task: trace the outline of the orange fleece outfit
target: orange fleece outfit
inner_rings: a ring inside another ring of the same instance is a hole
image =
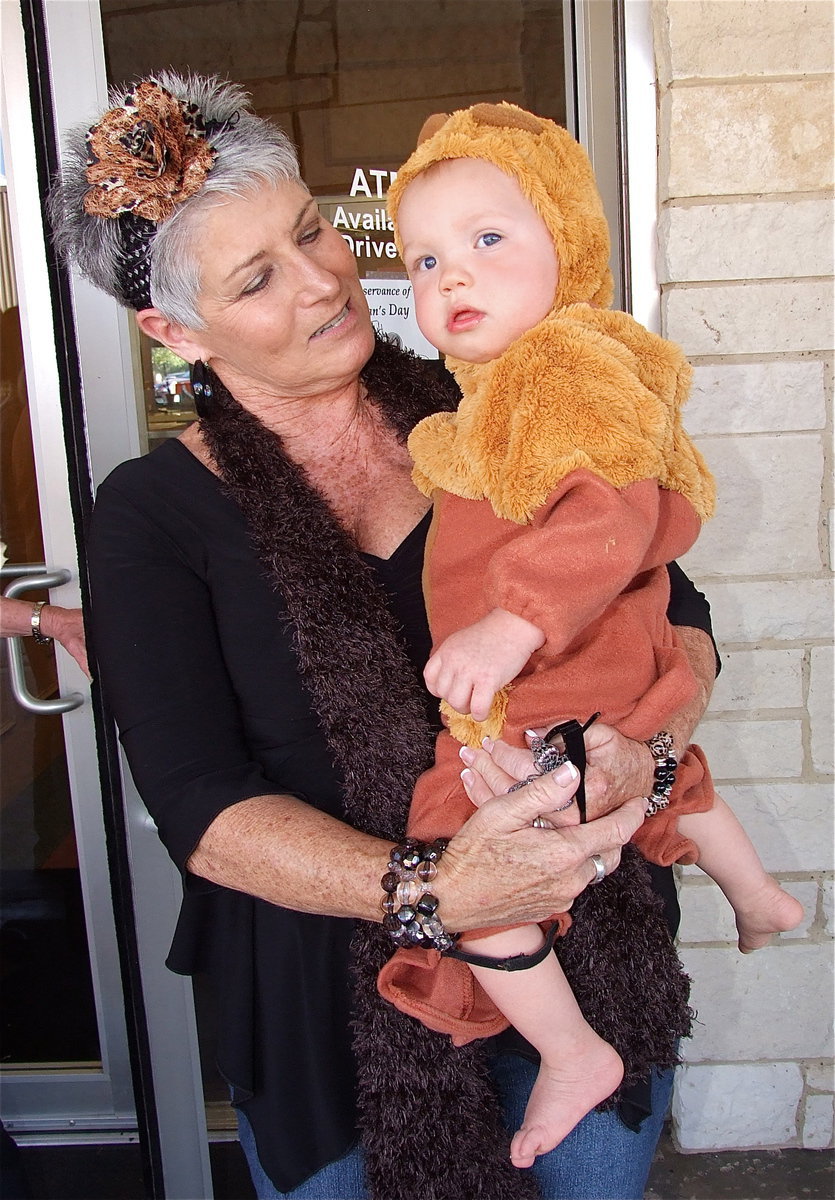
[[[608,287],[604,257],[593,288],[571,287],[572,273],[563,271],[554,310],[496,359],[482,365],[447,359],[463,391],[458,412],[436,414],[419,423],[409,439],[416,484],[435,501],[423,581],[434,646],[499,606],[538,625],[546,639],[511,686],[496,697],[490,717],[481,724],[442,705],[448,727],[437,739],[435,765],[419,779],[410,814],[409,835],[424,840],[453,835],[474,811],[460,781],[459,744],[479,745],[485,734],[524,746],[524,731],[601,711],[602,719],[630,738],[648,740],[697,692],[698,682],[666,616],[670,582],[665,565],[689,549],[714,504],[713,480],[681,426],[680,411],[689,387],[690,369],[678,348],[645,330],[625,313],[594,307]],[[398,950],[380,972],[378,989],[398,1007],[461,1043],[500,1032],[508,1024],[464,963],[419,947]],[[675,829],[677,813],[705,811],[713,804],[712,782],[702,751],[692,745],[681,758],[669,808],[647,820],[633,840],[647,859],[663,864],[695,861],[698,849]],[[432,143],[446,145],[444,130],[419,147],[399,175],[395,203],[408,182],[433,159]],[[489,107],[488,147],[509,131],[497,128],[507,109],[528,136],[530,115],[503,104]],[[465,126],[466,141],[452,144],[451,158],[466,144],[475,155],[497,161],[492,153],[479,153],[472,129]],[[570,136],[544,121],[542,132]],[[449,126],[476,109],[449,118]]]

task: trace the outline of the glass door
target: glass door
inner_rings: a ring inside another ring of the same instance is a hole
[[[39,714],[31,726],[31,744],[48,746],[36,759],[20,733],[17,757],[4,757],[4,798],[14,819],[10,840],[4,827],[2,867],[9,870],[8,887],[12,917],[29,916],[28,934],[37,926],[39,952],[62,940],[62,954],[26,974],[22,967],[8,983],[15,1017],[28,1001],[43,1006],[33,1037],[21,1018],[8,1033],[9,1050],[2,1077],[2,1121],[17,1140],[141,1140],[147,1196],[212,1196],[190,982],[168,973],[163,965],[177,910],[179,882],[127,777],[122,793],[112,731],[102,717],[101,700],[72,659],[59,650],[55,662],[60,693],[78,693],[84,703],[59,717],[67,765],[62,768],[60,727]],[[83,577],[83,526],[92,486],[115,463],[142,451],[135,395],[141,397],[126,317],[92,293],[76,295],[78,347],[64,286],[50,270],[40,199],[53,145],[52,122],[60,127],[83,118],[106,99],[98,5],[26,2],[2,5],[3,138],[16,288],[8,307],[18,308],[26,390],[14,393],[16,427],[31,426],[31,450],[43,548],[17,540],[14,556],[41,555],[50,578],[52,603],[78,607]],[[24,682],[40,701],[54,690],[51,664],[19,644]],[[29,719],[9,703],[3,706],[4,727],[25,731]],[[10,475],[8,511],[25,512],[24,495]],[[9,563],[12,590],[25,583],[29,563]],[[72,952],[73,995],[59,970]],[[21,470],[28,454],[16,448],[13,465]],[[56,933],[54,913],[60,907],[66,924]],[[76,378],[78,348],[84,360],[80,387]],[[67,782],[73,819],[66,808]]]
[[[5,1076],[101,1071],[102,1059],[91,970],[54,646],[40,646],[31,638],[8,639],[0,671],[0,958],[0,1062]],[[4,606],[50,598],[42,583],[46,572],[23,357],[19,310],[8,243],[0,242],[10,285],[0,300],[0,528],[4,542],[1,572]],[[74,709],[85,702],[78,692],[66,701]],[[0,194],[0,204],[6,207],[5,187]]]
[[[136,1120],[110,886],[89,683],[80,667],[62,650],[39,646],[29,639],[4,639],[0,672],[0,945],[2,949],[2,1011],[0,1026],[3,1122],[15,1138],[41,1141],[67,1135],[136,1139]],[[3,82],[1,224],[2,390],[0,394],[0,536],[5,544],[2,586],[5,595],[77,607],[80,602],[77,555],[55,359],[48,350],[54,343],[37,184],[26,64],[18,6],[2,5]]]

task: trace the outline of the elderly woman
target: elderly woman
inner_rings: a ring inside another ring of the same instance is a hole
[[[410,930],[415,941],[442,951],[453,945],[453,931],[547,919],[619,862],[620,849],[642,821],[654,766],[649,749],[598,726],[587,734],[589,824],[562,830],[531,827],[537,815],[560,807],[578,785],[570,764],[505,794],[531,767],[522,749],[479,753],[464,773],[475,814],[448,844],[400,845],[413,783],[430,762],[437,717],[420,679],[429,648],[420,582],[428,503],[413,485],[405,437],[419,418],[457,402],[449,384],[429,366],[375,338],[352,256],[300,179],[294,151],[281,131],[255,116],[235,85],[163,74],[112,96],[113,107],[90,129],[70,135],[64,177],[52,200],[58,246],[97,284],[135,311],[139,328],[192,363],[199,422],[143,459],[121,465],[100,488],[89,543],[96,657],[136,783],[183,878],[184,901],[168,965],[180,972],[209,971],[217,985],[220,1031],[217,1061],[239,1115],[240,1134],[259,1196],[352,1197],[518,1197],[538,1194],[533,1176],[510,1168],[495,1087],[508,1113],[523,1106],[535,1072],[523,1056],[479,1045],[458,1050],[384,1003],[375,990],[376,972],[391,950],[385,897],[418,874],[432,889],[417,902]],[[542,1196],[641,1196],[669,1090],[668,1072],[656,1080],[653,1113],[628,1129],[623,1110],[591,1114],[565,1143],[537,1165]],[[672,611],[708,693],[714,667],[704,602],[675,568]],[[701,703],[680,714],[671,731],[683,747],[701,711]],[[659,892],[674,908],[671,880],[660,873]],[[461,1121],[466,1122],[468,1154],[459,1153]]]

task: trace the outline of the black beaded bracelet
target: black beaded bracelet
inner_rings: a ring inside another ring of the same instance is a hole
[[[672,735],[666,731],[661,731],[646,742],[655,762],[654,777],[652,792],[646,799],[648,804],[646,815],[651,816],[669,807],[671,793],[675,784],[678,761],[673,752],[674,745]]]
[[[421,946],[446,951],[455,945],[456,936],[447,933],[437,912],[439,900],[430,891],[430,884],[437,874],[437,865],[447,846],[447,839],[438,839],[430,844],[408,838],[404,843],[394,846],[390,854],[387,873],[380,879],[384,894],[381,904],[384,913],[383,926],[397,946]]]

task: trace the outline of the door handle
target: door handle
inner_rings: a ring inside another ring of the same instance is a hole
[[[73,692],[66,696],[46,700],[33,696],[26,685],[24,667],[22,636],[14,636],[3,639],[7,644],[11,689],[16,702],[26,710],[38,715],[60,714],[74,710],[84,704],[84,697],[79,693]],[[67,569],[48,569],[45,564],[23,564],[19,565],[7,565],[0,568],[0,579],[14,579],[2,592],[6,598],[15,599],[27,591],[56,587],[68,582],[71,576]]]

